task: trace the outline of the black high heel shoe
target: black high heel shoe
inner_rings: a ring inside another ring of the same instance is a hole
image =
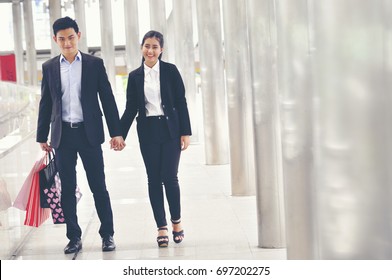
[[[172,232],[173,236],[173,241],[176,243],[181,243],[183,241],[184,237],[184,230],[182,230],[178,232],[177,232],[173,230]],[[179,220],[172,220],[170,221],[174,224],[178,224],[181,223],[181,222],[180,218]]]
[[[164,236],[158,236],[157,238],[157,242],[159,247],[168,247],[169,239],[170,238],[166,235]],[[166,227],[162,227],[158,228],[158,230],[159,231],[163,230],[168,231],[168,228]]]

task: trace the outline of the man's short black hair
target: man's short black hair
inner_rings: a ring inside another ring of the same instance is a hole
[[[53,24],[53,31],[55,36],[56,36],[58,31],[70,28],[73,28],[77,34],[79,32],[79,28],[75,20],[71,19],[70,17],[66,16],[67,17],[60,18],[56,20]]]

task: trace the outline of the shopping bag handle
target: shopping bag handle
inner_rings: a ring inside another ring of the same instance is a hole
[[[55,156],[54,150],[50,151],[46,151],[46,154],[45,159],[47,165]]]

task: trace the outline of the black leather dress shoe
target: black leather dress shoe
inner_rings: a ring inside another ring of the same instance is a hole
[[[64,253],[66,254],[70,254],[78,252],[82,249],[82,244],[80,239],[74,239],[76,240],[71,240],[64,249]]]
[[[111,251],[115,250],[116,246],[114,242],[114,240],[112,236],[102,237],[102,251],[107,252],[107,251]]]

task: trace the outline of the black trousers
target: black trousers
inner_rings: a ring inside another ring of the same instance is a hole
[[[92,191],[96,210],[101,223],[99,234],[103,237],[114,234],[113,217],[109,194],[106,187],[104,169],[104,164],[101,145],[95,146],[91,146],[88,142],[85,130],[83,126],[77,128],[73,128],[63,125],[62,130],[62,137],[59,147],[55,150],[56,154],[56,162],[61,180],[62,191],[61,194],[61,203],[66,223],[66,236],[71,240],[77,238],[81,238],[82,231],[78,223],[77,210],[77,203],[75,193],[77,182],[76,170],[77,156],[79,154],[83,164],[91,191]]]
[[[171,217],[172,220],[177,220],[181,218],[180,189],[177,175],[181,151],[180,142],[180,136],[174,139],[171,138],[167,126],[166,119],[162,117],[147,117],[147,119],[143,124],[145,127],[141,129],[148,129],[150,133],[146,133],[152,137],[141,139],[139,134],[140,147],[148,178],[148,186],[149,196],[153,212],[157,227],[167,226],[165,209],[164,208],[164,189],[165,191]]]

